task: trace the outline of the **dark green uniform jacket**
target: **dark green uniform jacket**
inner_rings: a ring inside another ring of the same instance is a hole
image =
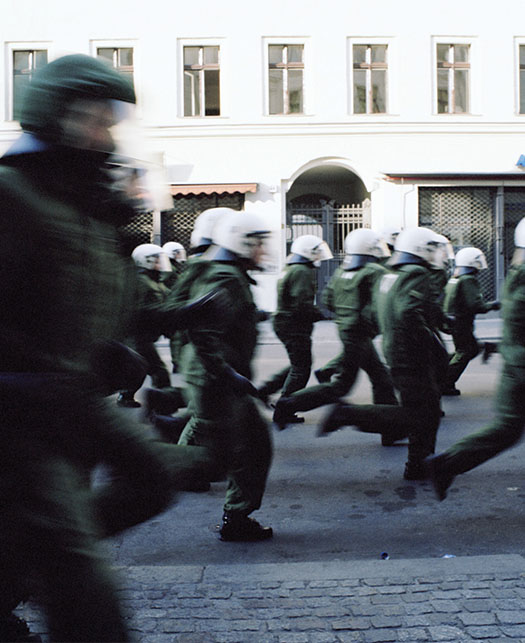
[[[243,270],[233,264],[199,260],[196,270],[206,268],[190,286],[187,296],[192,300],[218,288],[223,288],[227,291],[231,305],[228,319],[218,319],[204,326],[190,331],[191,344],[185,346],[183,359],[184,365],[183,369],[188,382],[198,385],[211,380],[224,380],[227,365],[246,377],[251,378],[251,363],[257,343],[257,324],[256,309],[250,287],[251,279]]]
[[[400,266],[395,270],[383,276],[379,284],[377,304],[379,324],[383,337],[383,351],[386,359],[391,368],[408,368],[418,371],[427,370],[431,360],[433,337],[432,323],[434,302],[429,269],[419,264],[406,264]]]
[[[502,315],[504,322],[502,340],[499,346],[499,350],[506,364],[512,366],[525,368],[525,265],[511,266],[505,282],[502,304]]]
[[[451,278],[448,282],[445,291],[444,309],[446,314],[455,316],[455,321],[454,325],[456,329],[465,328],[472,328],[475,316],[482,313],[486,313],[491,310],[491,306],[484,301],[478,279],[475,274],[465,274],[458,277]]]
[[[163,305],[170,293],[170,289],[159,277],[159,273],[139,268],[137,278],[137,295],[136,306],[138,315],[143,310],[153,309],[154,310]],[[148,329],[142,329],[141,340],[155,342],[163,332],[158,327],[151,325]]]
[[[277,310],[273,318],[274,328],[291,328],[295,333],[300,332],[311,334],[314,322],[322,318],[319,309],[314,305],[316,289],[316,270],[312,263],[297,263],[286,266],[284,274],[278,282],[278,289]]]
[[[83,193],[81,164],[70,159],[68,167],[71,177],[62,167],[63,158],[70,155],[64,150],[40,158],[41,154],[7,160],[18,168],[0,166],[0,201],[2,209],[0,220],[0,268],[3,304],[0,308],[0,370],[24,372],[43,371],[84,374],[89,371],[90,355],[94,344],[107,339],[122,339],[129,329],[126,319],[132,310],[135,291],[135,275],[131,261],[120,256],[117,251],[119,241],[114,222],[97,213],[96,194]],[[66,192],[67,181],[74,181],[76,188],[72,194]]]
[[[323,295],[323,303],[336,317],[336,323],[341,335],[352,330],[373,338],[378,334],[379,330],[377,323],[372,294],[379,279],[387,272],[386,268],[375,262],[370,262],[358,270],[348,271],[338,268],[325,289]]]

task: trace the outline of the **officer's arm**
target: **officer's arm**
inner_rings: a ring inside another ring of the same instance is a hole
[[[317,321],[324,318],[323,314],[318,307],[314,304],[315,296],[315,284],[312,271],[310,269],[297,271],[289,284],[289,291],[294,311],[298,319],[306,322]]]
[[[492,308],[491,304],[485,303],[479,284],[476,279],[467,279],[463,281],[462,290],[463,298],[466,310],[470,313],[474,315],[489,312]]]
[[[322,295],[322,300],[323,306],[333,313],[335,313],[334,296],[334,285],[338,275],[338,270],[332,276],[329,282],[324,289]]]
[[[433,298],[433,290],[429,278],[428,273],[418,272],[413,274],[409,284],[409,288],[406,307],[403,316],[406,327],[411,329],[413,335],[415,351],[419,347],[424,348],[428,347],[431,336],[433,332],[433,322],[435,310],[435,302]]]
[[[205,367],[207,374],[213,378],[229,378],[231,369],[223,356],[224,343],[222,338],[227,320],[223,320],[219,315],[214,315],[198,326],[189,329],[189,336],[198,357]],[[220,289],[228,304],[229,318],[234,318],[242,313],[236,304],[243,301],[242,287],[238,279],[228,273],[215,274],[213,284],[204,285],[204,290]],[[199,296],[203,291],[197,293],[191,292],[195,296]]]

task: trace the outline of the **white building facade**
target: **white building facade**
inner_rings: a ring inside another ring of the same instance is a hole
[[[323,234],[337,257],[320,275],[321,287],[341,257],[343,237],[353,228],[426,225],[449,237],[457,248],[472,244],[483,248],[491,266],[482,283],[488,297],[498,296],[512,250],[512,231],[525,212],[525,180],[520,159],[525,163],[525,3],[503,0],[495,6],[467,0],[444,0],[436,5],[415,0],[361,2],[353,0],[326,0],[322,3],[281,0],[184,3],[177,1],[93,0],[87,5],[59,0],[0,1],[0,71],[0,154],[19,136],[17,118],[21,92],[36,67],[60,55],[73,52],[100,55],[133,80],[138,97],[138,111],[149,149],[163,165],[173,199],[173,210],[147,214],[137,229],[137,242],[178,240],[187,245],[194,218],[204,209],[220,205],[259,211],[280,234],[280,259],[273,272],[260,276],[256,295],[261,308],[275,308],[275,284],[291,240],[302,233]]]

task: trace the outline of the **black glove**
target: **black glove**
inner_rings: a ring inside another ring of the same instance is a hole
[[[231,302],[227,293],[223,288],[213,290],[199,298],[183,306],[175,311],[173,320],[177,329],[184,329],[194,327],[204,326],[211,321],[215,323],[219,320],[229,317],[231,309]]]
[[[235,371],[231,366],[227,366],[227,374],[231,387],[236,393],[241,394],[247,394],[255,397],[259,397],[259,393],[258,390],[249,379]]]
[[[488,303],[490,310],[500,310],[501,306],[501,303],[498,301],[496,300]]]

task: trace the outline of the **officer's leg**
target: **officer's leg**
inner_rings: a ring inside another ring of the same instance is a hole
[[[38,452],[25,452],[12,460],[11,470],[16,471],[17,485],[9,491],[9,501],[3,505],[0,533],[2,544],[1,556],[22,573],[30,574],[37,601],[42,603],[47,615],[51,641],[127,641],[128,637],[120,611],[112,578],[107,567],[96,550],[97,528],[91,520],[91,508],[83,477],[70,462],[45,449],[44,444],[32,443]],[[4,467],[4,475],[9,475]]]
[[[234,400],[232,422],[229,426],[228,484],[224,507],[223,521],[220,531],[220,540],[231,541],[256,541],[270,539],[273,533],[271,528],[261,526],[254,518],[249,518],[249,514],[260,507],[265,488],[272,457],[272,443],[267,423],[257,409],[252,399],[247,396],[241,396]]]
[[[285,345],[290,361],[290,369],[282,388],[282,397],[289,397],[292,393],[305,387],[310,376],[312,361],[312,348],[311,335],[306,333],[293,333],[287,337]]]
[[[98,407],[94,405],[91,416],[85,419],[86,423],[90,421],[95,433],[99,459],[109,466],[108,482],[93,491],[92,501],[96,518],[100,525],[104,535],[111,535],[144,521],[164,510],[173,500],[176,491],[198,483],[202,485],[215,477],[215,462],[209,450],[204,447],[169,444],[151,439],[140,425],[129,419],[123,424],[121,415],[101,401]]]
[[[516,444],[522,436],[525,424],[525,369],[505,365],[502,372],[496,397],[496,419],[487,427],[460,440],[438,457],[443,457],[445,469],[449,474],[455,475],[466,472],[476,467]]]
[[[441,414],[440,415],[439,393],[432,369],[418,373],[393,370],[394,381],[400,393],[401,404],[410,414],[412,418],[409,427],[409,440],[408,459],[406,464],[404,478],[409,479],[422,479],[427,476],[423,464],[423,460],[434,452],[437,432],[439,426]]]
[[[329,382],[331,378],[334,374],[340,370],[343,359],[344,351],[343,351],[330,360],[320,368],[315,370],[314,373],[319,383]]]
[[[450,360],[447,367],[443,389],[444,394],[450,393],[454,392],[455,384],[458,380],[466,368],[468,364],[479,352],[479,345],[471,330],[464,330],[453,334],[455,347],[455,351]]]
[[[287,419],[297,411],[305,411],[336,402],[348,393],[355,383],[358,373],[361,360],[362,348],[361,338],[353,338],[344,342],[343,352],[339,358],[339,369],[331,381],[299,390],[287,398],[283,396],[276,405],[276,411],[274,415],[274,421],[280,428],[284,428]]]
[[[397,399],[395,392],[392,378],[389,370],[379,356],[375,348],[371,339],[367,339],[363,348],[360,366],[367,374],[371,382],[373,395],[373,402],[376,404],[384,404],[393,405],[397,404]]]
[[[268,397],[281,390],[287,378],[290,371],[290,367],[288,366],[275,374],[268,380],[258,387],[259,394],[260,398],[266,402]]]
[[[153,386],[156,388],[161,388],[170,387],[171,385],[170,375],[153,342],[141,342],[137,342],[137,350],[145,359],[148,365],[148,373],[151,377]]]
[[[230,426],[231,433],[230,438],[231,451],[228,465],[229,471],[226,498],[224,507],[225,511],[234,511],[247,515],[260,507],[272,458],[273,450],[271,438],[267,423],[258,410],[252,399],[247,396],[242,396],[236,403],[237,409],[234,417],[235,421]]]

